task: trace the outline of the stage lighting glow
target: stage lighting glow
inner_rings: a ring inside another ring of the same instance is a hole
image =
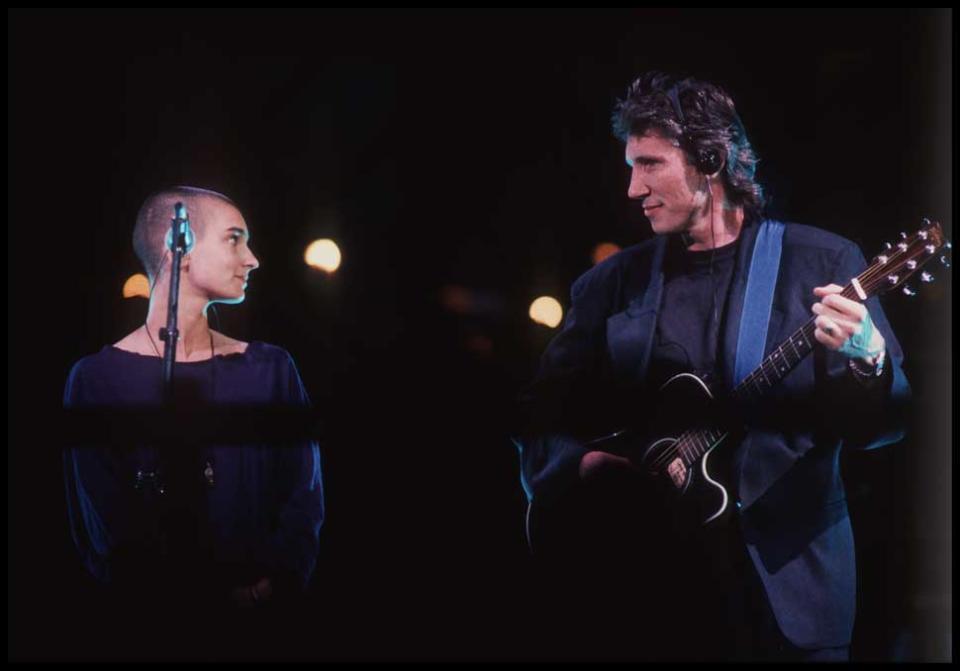
[[[493,350],[493,343],[491,339],[484,335],[475,335],[468,338],[465,342],[465,348],[476,354],[483,355],[490,355]]]
[[[447,285],[442,288],[440,292],[440,300],[443,306],[449,311],[460,314],[467,314],[473,311],[474,305],[473,297],[470,290],[464,287],[456,285]]]
[[[548,296],[540,296],[530,305],[529,314],[530,318],[535,322],[554,328],[561,323],[563,316],[563,310],[561,305],[555,298]]]
[[[619,246],[613,243],[605,242],[599,244],[593,249],[592,257],[594,264],[597,264],[621,250]]]
[[[129,277],[124,284],[122,292],[124,298],[140,297],[149,298],[149,283],[147,278],[144,274],[138,273]]]
[[[332,273],[337,270],[341,262],[341,254],[340,250],[334,241],[329,239],[318,239],[313,242],[307,247],[304,257],[307,264],[313,267],[328,273]]]

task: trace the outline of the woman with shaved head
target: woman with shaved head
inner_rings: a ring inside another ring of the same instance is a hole
[[[74,542],[89,573],[127,596],[252,606],[303,590],[315,567],[324,508],[318,445],[309,439],[281,446],[257,442],[226,444],[198,439],[189,423],[181,434],[166,427],[175,444],[163,444],[144,426],[142,442],[123,449],[93,445],[73,446],[65,452],[65,476],[70,524]],[[199,417],[227,417],[227,425],[256,414],[238,412],[240,408],[310,405],[292,357],[282,348],[261,342],[243,342],[211,329],[206,315],[214,303],[242,303],[250,274],[260,264],[250,247],[250,230],[238,207],[225,195],[193,187],[175,187],[150,195],[139,210],[133,235],[134,248],[151,282],[149,308],[142,326],[72,366],[63,400],[67,407],[108,409],[119,412],[159,407],[163,402],[161,329],[166,325],[170,286],[171,254],[166,241],[176,203],[185,205],[196,240],[181,260],[173,406]]]

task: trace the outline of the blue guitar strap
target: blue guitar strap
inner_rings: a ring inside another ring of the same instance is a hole
[[[751,260],[737,342],[734,372],[734,387],[762,363],[775,287],[779,269],[782,247],[783,223],[775,220],[764,220],[760,225]]]

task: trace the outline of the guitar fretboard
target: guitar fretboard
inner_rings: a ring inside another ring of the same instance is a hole
[[[773,350],[756,369],[743,379],[732,392],[733,399],[740,402],[753,400],[760,397],[785,377],[812,351],[816,341],[814,337],[815,325],[814,319],[810,319],[808,322]]]

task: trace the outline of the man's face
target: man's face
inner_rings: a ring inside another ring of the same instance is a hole
[[[196,214],[204,218],[198,228],[195,245],[189,256],[190,260],[189,271],[185,276],[193,287],[209,297],[210,302],[237,303],[244,301],[248,274],[260,265],[248,245],[249,232],[241,213],[230,204],[214,199],[206,199]]]
[[[707,194],[704,176],[688,162],[684,153],[675,143],[653,132],[640,136],[629,136],[625,150],[626,163],[632,168],[628,192],[629,199],[642,201],[645,215],[650,222],[654,232],[660,234],[683,232],[690,230],[693,225],[696,213],[705,207]]]

